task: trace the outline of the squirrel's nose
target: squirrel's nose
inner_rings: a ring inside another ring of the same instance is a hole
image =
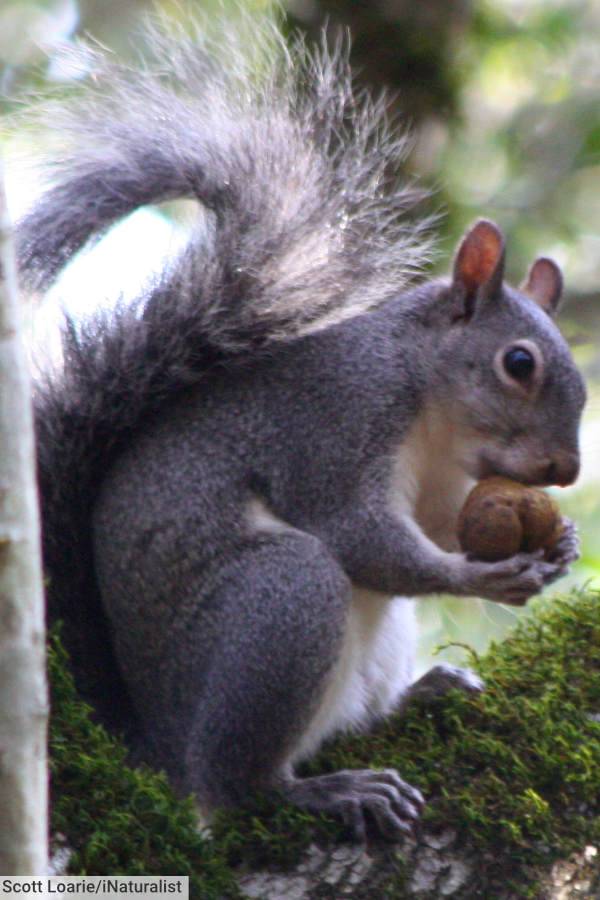
[[[574,483],[579,473],[580,465],[579,453],[566,451],[554,454],[545,471],[545,480],[548,484],[555,485],[566,486]]]

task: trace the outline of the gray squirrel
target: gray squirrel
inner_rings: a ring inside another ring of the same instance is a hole
[[[585,387],[553,319],[562,289],[560,269],[550,259],[537,259],[519,291],[503,282],[504,240],[495,224],[481,219],[462,238],[451,277],[413,283],[429,256],[428,223],[411,219],[416,193],[391,177],[406,145],[385,123],[385,102],[353,94],[346,52],[285,45],[275,30],[256,26],[228,36],[226,58],[193,38],[154,36],[160,64],[132,71],[98,52],[83,95],[51,110],[48,117],[66,142],[55,163],[54,182],[16,230],[23,283],[37,289],[48,286],[76,252],[142,205],[186,197],[197,200],[203,215],[185,250],[168,264],[138,302],[65,326],[63,369],[39,383],[34,400],[50,618],[61,618],[79,686],[109,726],[125,733],[134,757],[165,769],[177,790],[194,793],[203,811],[245,803],[254,791],[277,791],[301,807],[338,815],[361,840],[368,823],[392,840],[414,827],[424,800],[396,771],[348,771],[301,779],[295,766],[338,730],[365,727],[413,699],[456,687],[478,692],[484,685],[469,671],[441,664],[412,684],[416,631],[411,598],[441,592],[521,604],[564,573],[577,554],[576,530],[569,521],[551,558],[525,553],[491,564],[461,554],[455,538],[456,516],[471,485],[485,475],[502,474],[530,485],[571,484],[579,473],[578,429]],[[265,50],[259,65],[240,49],[242,43]]]

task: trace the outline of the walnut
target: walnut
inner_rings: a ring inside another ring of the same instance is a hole
[[[549,550],[555,545],[562,531],[561,516],[557,504],[542,490],[526,486],[503,477],[496,476],[480,481],[468,495],[458,518],[457,533],[462,549],[477,558],[486,561],[495,561],[507,558],[521,551],[531,552],[542,548]]]

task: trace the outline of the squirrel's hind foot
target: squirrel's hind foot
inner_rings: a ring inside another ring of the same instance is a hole
[[[312,777],[294,781],[285,788],[286,797],[296,805],[312,812],[330,814],[342,820],[351,831],[355,840],[362,842],[366,840],[368,824],[373,823],[381,837],[387,840],[398,841],[408,834],[412,834],[425,802],[420,792],[402,780],[396,771],[392,769],[377,771],[367,769],[363,770],[344,770],[333,774]]]
[[[469,694],[477,694],[485,691],[485,682],[474,672],[467,668],[462,668],[446,663],[440,663],[429,670],[410,687],[402,699],[402,708],[414,700],[425,701],[431,700],[444,695],[453,688]]]

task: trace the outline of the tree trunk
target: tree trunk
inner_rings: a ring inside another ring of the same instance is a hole
[[[47,781],[46,748],[47,705],[43,603],[39,518],[35,478],[35,461],[30,376],[21,337],[20,312],[17,295],[16,270],[4,188],[3,172],[0,166],[0,874],[14,875],[43,874],[47,866]]]

